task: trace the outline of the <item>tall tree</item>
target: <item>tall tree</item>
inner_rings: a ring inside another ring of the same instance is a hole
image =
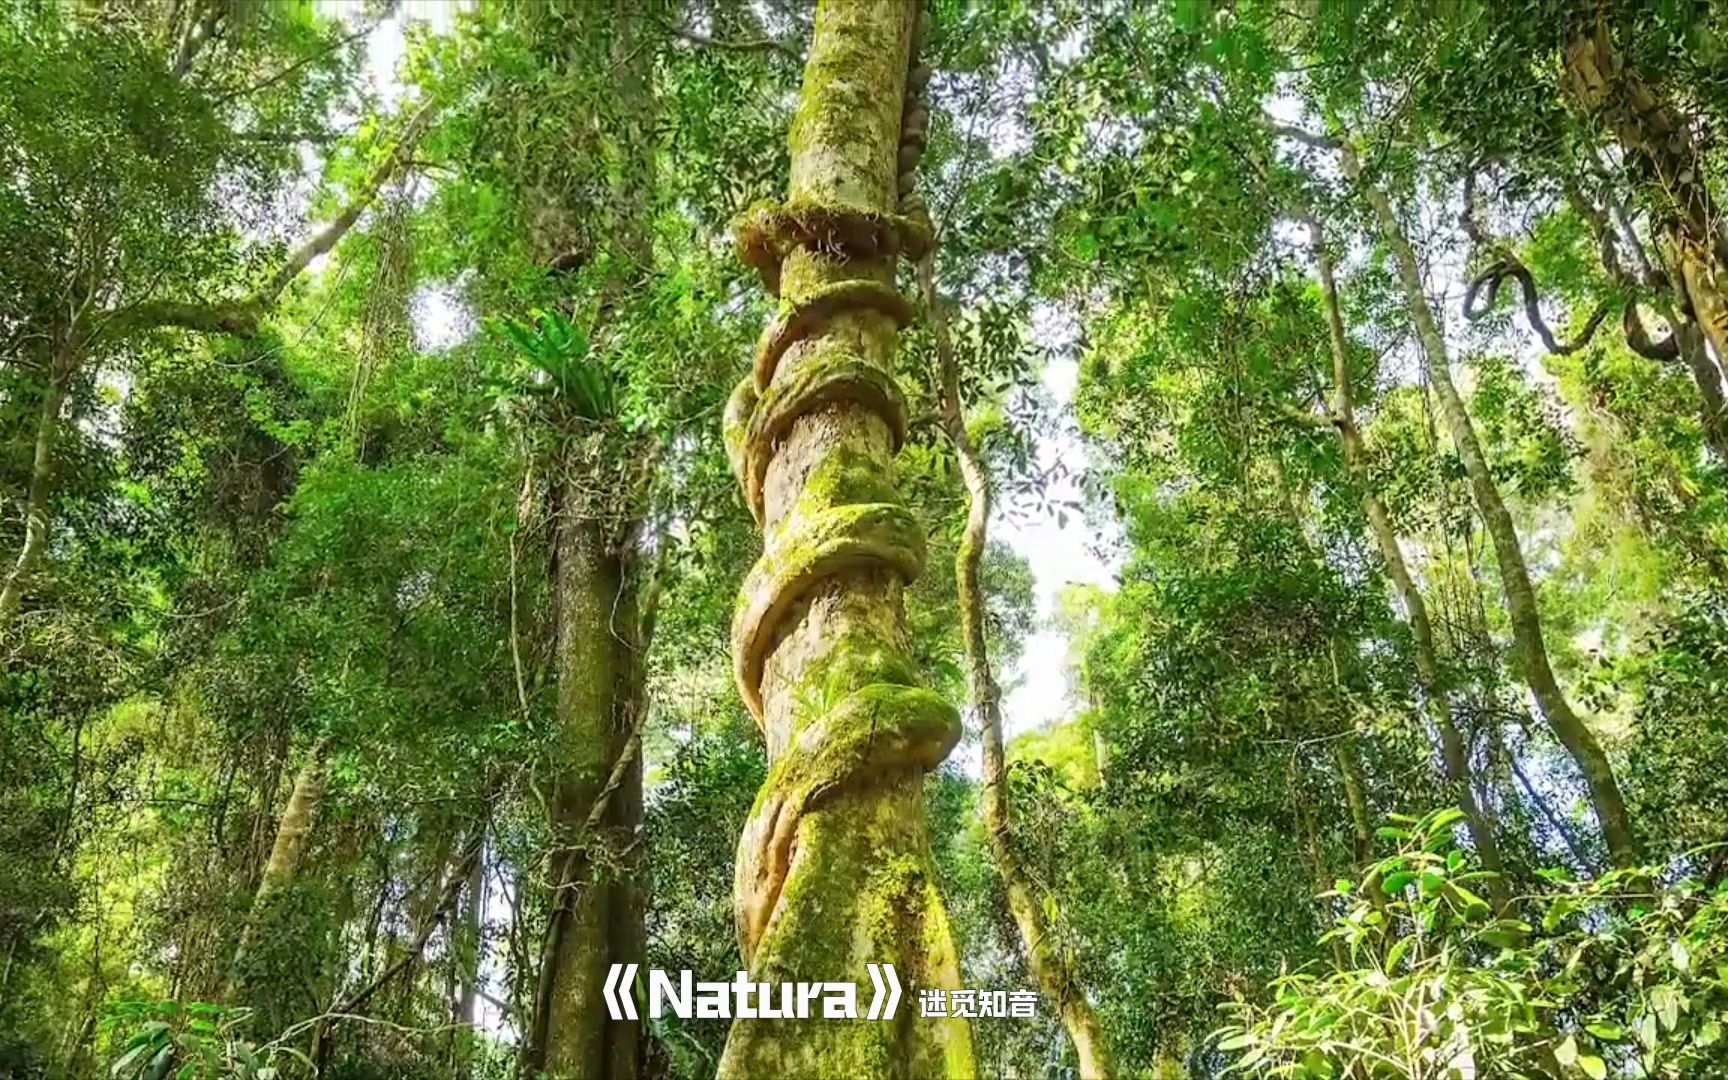
[[[361,180],[341,213],[289,253],[263,283],[240,299],[213,302],[162,293],[178,288],[194,294],[233,275],[237,252],[223,250],[229,232],[216,197],[217,177],[228,170],[256,181],[286,173],[287,159],[257,128],[267,109],[289,124],[321,121],[315,109],[328,108],[328,83],[315,77],[345,56],[354,39],[332,24],[306,40],[305,12],[288,7],[262,10],[256,23],[242,20],[224,3],[194,3],[172,12],[165,25],[178,43],[171,54],[158,53],[139,31],[99,26],[85,16],[22,19],[23,34],[38,39],[31,68],[47,81],[47,65],[57,65],[53,80],[78,79],[79,64],[116,64],[125,78],[89,75],[76,94],[102,100],[108,112],[94,130],[73,141],[41,116],[18,113],[3,118],[16,161],[13,196],[29,213],[9,222],[22,249],[52,251],[53,270],[21,277],[12,307],[33,407],[21,536],[0,589],[0,634],[7,634],[48,546],[60,439],[67,400],[92,366],[124,350],[128,338],[171,327],[203,332],[255,335],[261,318],[317,257],[329,252],[405,163],[432,113],[421,107],[377,168]],[[155,140],[126,125],[125,118],[152,112],[163,122],[184,126],[181,139]],[[181,254],[195,237],[206,247],[195,260]],[[73,237],[69,247],[48,242],[42,231]],[[280,68],[252,86],[259,63]],[[21,88],[7,88],[8,100],[23,101]],[[130,162],[114,168],[116,153]]]
[[[531,336],[519,327],[516,336],[556,384],[556,399],[531,437],[546,447],[551,613],[549,643],[557,689],[555,733],[548,764],[550,853],[547,924],[539,947],[537,980],[522,1048],[523,1066],[556,1077],[631,1079],[640,1073],[640,1023],[610,1018],[602,991],[610,965],[642,961],[643,910],[632,850],[642,808],[639,745],[649,610],[644,610],[643,522],[657,458],[650,431],[632,430],[624,420],[626,367],[619,359],[632,347],[631,305],[652,278],[651,219],[657,174],[652,71],[658,41],[637,5],[521,4],[509,12],[525,47],[544,59],[549,77],[564,92],[546,102],[509,83],[500,87],[500,113],[543,118],[595,159],[584,169],[564,169],[540,157],[549,142],[537,140],[511,148],[523,170],[510,176],[530,232],[526,244],[554,305]]]
[[[1543,634],[1542,621],[1515,524],[1489,468],[1471,418],[1451,376],[1448,351],[1428,299],[1417,257],[1384,189],[1372,178],[1365,178],[1356,150],[1346,142],[1339,148],[1346,175],[1362,186],[1384,240],[1391,251],[1407,312],[1415,329],[1445,422],[1468,477],[1475,502],[1492,541],[1521,672],[1546,722],[1581,771],[1614,865],[1625,867],[1636,863],[1638,850],[1624,798],[1606,753],[1588,725],[1576,714],[1553,672]]]
[[[1045,908],[1015,845],[1002,717],[1002,693],[994,672],[985,629],[986,606],[982,577],[994,493],[987,463],[968,426],[960,393],[958,364],[948,322],[947,299],[937,293],[932,255],[919,264],[920,291],[938,359],[941,424],[956,453],[966,494],[965,521],[955,560],[956,590],[968,679],[982,742],[982,813],[991,851],[1003,882],[1009,908],[1026,950],[1029,966],[1042,992],[1054,1004],[1076,1052],[1080,1077],[1108,1080],[1115,1072],[1107,1037],[1075,973],[1073,961],[1051,926]]]
[[[1320,220],[1311,214],[1306,217],[1320,285],[1332,358],[1332,394],[1327,418],[1336,430],[1347,469],[1363,490],[1361,507],[1410,626],[1416,652],[1416,664],[1426,709],[1440,737],[1442,765],[1465,815],[1472,840],[1484,868],[1497,875],[1488,886],[1498,909],[1506,909],[1511,895],[1493,824],[1479,804],[1464,739],[1453,716],[1453,700],[1444,677],[1427,603],[1409,568],[1392,520],[1369,475],[1367,450],[1356,417],[1349,356],[1349,344],[1343,321],[1333,261]]]
[[[908,80],[927,18],[903,0],[823,0],[818,7],[791,144],[791,189],[784,205],[757,207],[740,226],[740,243],[781,305],[727,411],[728,446],[747,501],[763,526],[765,552],[745,581],[732,634],[738,688],[765,734],[772,765],[738,848],[735,890],[740,941],[752,978],[765,982],[843,980],[867,986],[866,962],[891,963],[911,987],[953,987],[958,961],[933,873],[923,807],[923,777],[945,758],[959,737],[958,715],[939,695],[919,687],[908,649],[902,590],[924,567],[924,534],[895,489],[891,459],[906,431],[905,405],[891,369],[897,328],[911,312],[892,282],[898,254],[919,257],[929,242],[928,218],[897,213],[913,182],[896,164],[904,138],[922,135],[928,118]],[[890,1023],[837,1024],[816,1018],[735,1021],[720,1067],[721,1076],[832,1075],[968,1076],[976,1070],[965,1020],[902,1015]]]

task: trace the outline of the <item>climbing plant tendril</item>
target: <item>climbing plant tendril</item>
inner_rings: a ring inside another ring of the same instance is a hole
[[[844,980],[867,986],[865,962],[888,962],[912,985],[953,986],[957,981],[955,954],[932,874],[922,808],[922,778],[948,755],[961,734],[957,710],[922,686],[907,646],[901,590],[925,568],[924,532],[895,489],[892,461],[907,433],[907,407],[891,370],[896,331],[911,318],[911,306],[892,284],[897,257],[927,252],[932,230],[914,184],[929,117],[921,96],[930,74],[915,62],[926,20],[910,4],[832,1],[821,4],[792,139],[792,185],[785,205],[757,204],[737,222],[739,252],[781,302],[725,412],[725,436],[732,467],[764,536],[764,552],[745,580],[731,631],[738,690],[765,734],[773,766],[743,829],[734,878],[741,952],[759,981]],[[836,1024],[818,1019],[741,1021],[733,1027],[721,1075],[971,1075],[973,1054],[965,1021],[901,1016],[889,1024]]]

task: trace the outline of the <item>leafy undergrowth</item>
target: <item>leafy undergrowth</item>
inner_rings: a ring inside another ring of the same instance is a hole
[[[1487,873],[1473,868],[1453,838],[1462,814],[1448,809],[1380,829],[1399,849],[1328,894],[1341,912],[1324,939],[1343,962],[1326,972],[1296,971],[1276,979],[1270,1004],[1231,1003],[1232,1023],[1219,1031],[1218,1049],[1233,1058],[1227,1074],[1311,1080],[1401,1078],[1412,1080],[1489,1080],[1493,1078],[1689,1078],[1728,1075],[1728,1045],[1722,1035],[1728,1005],[1728,882],[1711,888],[1666,866],[1611,871],[1591,881],[1573,881],[1565,871],[1544,871],[1548,889],[1517,899],[1508,914],[1497,917],[1478,890]],[[1674,863],[1682,871],[1694,863],[1696,851]]]

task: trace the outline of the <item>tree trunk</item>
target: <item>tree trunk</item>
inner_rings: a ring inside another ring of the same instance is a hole
[[[622,553],[634,536],[632,513],[618,514],[616,506],[635,504],[630,486],[640,482],[632,464],[617,463],[618,447],[609,444],[594,458],[565,455],[556,557],[559,770],[553,806],[554,890],[523,1061],[557,1078],[632,1080],[641,1072],[641,1022],[610,1019],[601,990],[611,964],[641,962],[644,949],[644,902],[634,838],[642,817],[641,769],[636,743],[645,704],[646,608],[639,612],[637,566]],[[602,285],[599,308],[602,331],[652,262],[650,193],[654,182],[652,43],[640,34],[645,15],[625,0],[576,7],[585,31],[606,42],[617,120],[607,131],[619,167],[610,171],[610,192],[599,216],[620,256],[619,269]],[[561,252],[548,248],[538,254],[548,267]],[[585,206],[564,206],[566,216],[592,212]]]
[[[1338,767],[1351,820],[1353,861],[1359,872],[1373,862],[1373,834],[1374,828],[1360,756],[1354,732],[1346,732],[1331,743],[1334,760]]]
[[[63,370],[61,364],[53,364],[39,408],[30,475],[25,502],[25,533],[18,554],[0,589],[0,635],[8,629],[20,607],[24,589],[46,549],[49,524],[49,504],[53,480],[53,454],[70,372]],[[4,653],[0,651],[0,667],[4,666]]]
[[[480,983],[484,950],[484,910],[486,898],[486,881],[485,834],[482,830],[478,855],[473,859],[466,884],[460,938],[457,947],[459,988],[453,1009],[452,1022],[456,1027],[452,1041],[452,1073],[463,1080],[471,1075],[473,1050],[477,1039],[475,1031],[479,1022]]]
[[[1621,201],[1609,195],[1610,212],[1597,209],[1574,183],[1566,183],[1567,200],[1589,225],[1597,241],[1602,266],[1616,285],[1632,294],[1641,289],[1667,288],[1673,295],[1673,303],[1664,297],[1653,298],[1657,311],[1670,326],[1677,358],[1687,367],[1699,392],[1701,429],[1704,440],[1719,462],[1728,463],[1728,406],[1725,402],[1721,371],[1708,354],[1704,333],[1695,318],[1671,234],[1657,246],[1667,268],[1663,275],[1656,272]],[[1616,230],[1635,256],[1636,273],[1624,267],[1617,254]],[[1638,318],[1635,308],[1628,312],[1628,325]],[[1638,349],[1629,336],[1628,343],[1643,355],[1650,355],[1645,349]]]
[[[307,850],[319,808],[326,790],[325,770],[330,740],[325,736],[317,742],[297,775],[277,828],[269,856],[264,866],[249,915],[236,951],[234,966],[236,973],[241,969],[260,930],[261,920],[268,914],[269,903],[275,895],[295,881]]]
[[[626,1054],[617,1046],[636,1047],[637,1024],[610,1020],[601,989],[610,964],[637,961],[614,936],[614,910],[624,884],[614,872],[609,850],[620,849],[609,806],[598,830],[589,828],[590,813],[613,765],[629,741],[618,693],[624,662],[621,634],[629,625],[621,561],[600,524],[585,512],[584,501],[591,479],[580,462],[567,459],[556,540],[558,727],[551,827],[554,838],[552,912],[542,947],[541,970],[529,1038],[525,1041],[525,1064],[558,1078],[618,1077],[613,1068]]]
[[[1720,227],[1721,217],[1705,179],[1703,158],[1689,133],[1686,119],[1637,75],[1628,70],[1612,42],[1605,22],[1598,17],[1593,27],[1579,20],[1565,49],[1563,82],[1568,93],[1585,114],[1601,119],[1618,140],[1645,194],[1664,222],[1676,269],[1698,324],[1720,362],[1728,363],[1728,245]]]
[[[1684,240],[1671,234],[1660,250],[1676,297],[1675,313],[1670,320],[1679,357],[1691,374],[1700,394],[1700,420],[1705,441],[1721,462],[1728,463],[1728,403],[1725,399],[1721,369],[1709,354],[1707,341],[1714,341],[1718,358],[1728,361],[1723,334],[1710,337],[1707,314],[1711,314],[1707,298],[1702,304],[1691,284],[1700,277],[1695,263],[1689,272],[1683,251]],[[1728,315],[1721,307],[1719,295],[1713,315],[1719,322]]]
[[[1341,442],[1346,469],[1363,490],[1361,505],[1412,632],[1418,679],[1425,707],[1439,736],[1444,776],[1465,818],[1472,842],[1483,868],[1497,875],[1487,883],[1496,911],[1505,911],[1512,900],[1492,823],[1486,817],[1476,799],[1465,743],[1453,719],[1450,694],[1444,682],[1433,630],[1425,599],[1410,572],[1390,516],[1371,482],[1365,445],[1355,419],[1348,350],[1334,270],[1319,220],[1311,216],[1308,220],[1322,290],[1333,362],[1333,396],[1330,415]]]
[[[1335,882],[1329,874],[1322,851],[1318,827],[1309,799],[1310,787],[1299,773],[1297,758],[1294,752],[1286,764],[1286,789],[1293,803],[1298,828],[1302,836],[1309,866],[1316,919],[1320,930],[1329,930],[1334,915],[1322,897],[1332,890]],[[1330,939],[1330,948],[1336,970],[1343,971],[1351,967],[1343,940],[1335,936]]]
[[[1581,771],[1615,866],[1635,865],[1638,855],[1626,806],[1607,757],[1592,731],[1571,708],[1552,671],[1545,645],[1538,608],[1514,523],[1494,481],[1463,401],[1451,378],[1446,348],[1427,300],[1415,254],[1384,192],[1375,184],[1363,186],[1389,245],[1443,415],[1467,475],[1477,508],[1492,539],[1520,669],[1547,724]],[[1361,168],[1353,149],[1345,145],[1342,159],[1348,176],[1359,180]]]
[[[735,886],[741,950],[755,982],[849,981],[872,993],[866,962],[893,964],[901,984],[917,988],[958,986],[957,958],[935,881],[924,817],[923,777],[944,759],[961,734],[957,712],[932,691],[920,688],[908,645],[902,592],[925,563],[924,533],[894,487],[892,457],[905,433],[905,404],[891,372],[897,331],[910,309],[892,285],[897,252],[928,245],[928,226],[894,215],[903,103],[919,20],[912,4],[879,0],[821,0],[791,139],[791,191],[786,205],[754,211],[739,226],[741,248],[781,297],[779,316],[762,336],[754,372],[739,386],[727,410],[727,443],[749,504],[764,527],[765,551],[744,584],[733,629],[735,672],[742,695],[765,734],[772,766],[740,841]],[[922,1018],[912,993],[892,1022],[765,1019],[735,1020],[720,1065],[719,1076],[973,1076],[975,1071],[969,1026],[962,1018]],[[921,133],[923,109],[913,107],[904,128]]]
[[[982,735],[983,755],[982,811],[991,850],[1004,884],[1010,910],[1026,948],[1029,966],[1038,985],[1054,1005],[1073,1044],[1083,1080],[1108,1080],[1115,1072],[1107,1038],[1075,974],[1071,960],[1049,927],[1041,900],[1015,849],[1001,714],[1001,692],[993,674],[985,632],[981,572],[993,495],[986,464],[966,427],[958,389],[958,374],[945,310],[935,288],[932,261],[927,257],[919,266],[919,281],[941,368],[942,422],[955,450],[967,496],[967,515],[955,562],[959,612],[973,701]]]

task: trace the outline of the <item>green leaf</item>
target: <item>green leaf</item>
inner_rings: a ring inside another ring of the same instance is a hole
[[[1558,1063],[1563,1066],[1570,1066],[1578,1059],[1579,1053],[1575,1037],[1569,1034],[1555,1047],[1554,1054]]]
[[[1675,968],[1684,973],[1690,969],[1690,954],[1685,944],[1680,939],[1675,939],[1670,945],[1670,958]]]
[[[1578,1056],[1576,1065],[1592,1080],[1605,1080],[1607,1073],[1606,1065],[1603,1059],[1597,1056],[1586,1054]]]
[[[1411,882],[1416,881],[1419,875],[1416,871],[1396,871],[1386,876],[1383,886],[1385,891],[1389,894],[1396,894],[1402,892]]]
[[[1639,1040],[1647,1050],[1654,1050],[1658,1040],[1658,1029],[1656,1016],[1652,1013],[1645,1013],[1638,1023],[1637,1028]]]
[[[137,1070],[137,1064],[140,1060],[151,1048],[147,1043],[141,1043],[132,1047],[115,1062],[111,1068],[110,1073],[111,1077],[119,1077],[135,1074]]]
[[[1416,940],[1412,937],[1403,937],[1394,943],[1387,953],[1384,965],[1385,970],[1389,973],[1395,972],[1399,963]]]
[[[164,1080],[171,1066],[176,1049],[172,1043],[167,1043],[159,1048],[149,1065],[141,1075],[147,1080]]]

